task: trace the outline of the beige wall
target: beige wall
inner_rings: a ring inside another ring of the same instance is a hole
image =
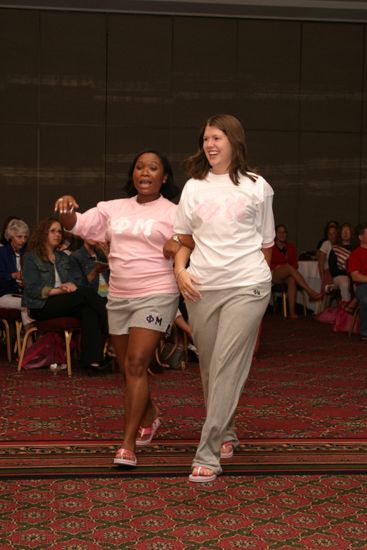
[[[242,120],[247,130],[250,158],[275,189],[275,221],[286,223],[300,250],[314,248],[326,220],[331,218],[354,223],[367,219],[366,144],[366,112],[364,98],[366,45],[365,24],[254,20],[224,18],[108,14],[0,9],[0,221],[10,214],[20,215],[33,226],[42,217],[51,214],[53,201],[62,193],[73,192],[84,210],[99,200],[118,197],[131,159],[141,148],[152,147],[164,151],[172,161],[178,181],[184,183],[180,162],[195,149],[199,127],[206,117],[217,112],[231,112]]]

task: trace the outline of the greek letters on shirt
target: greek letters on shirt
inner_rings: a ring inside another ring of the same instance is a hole
[[[248,208],[251,204],[249,200],[244,197],[236,198],[231,197],[222,202],[215,199],[208,199],[204,202],[203,202],[196,208],[195,213],[204,223],[216,222],[223,220],[244,222],[248,214]]]
[[[127,217],[118,217],[120,218],[115,218],[110,221],[110,227],[112,232],[116,234],[121,234],[128,231],[133,235],[137,235],[141,233],[148,237],[151,235],[153,227],[155,220],[151,219],[140,218],[133,220]]]

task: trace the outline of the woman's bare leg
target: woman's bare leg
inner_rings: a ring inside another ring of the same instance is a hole
[[[272,277],[273,283],[277,284],[282,283],[287,281],[288,277],[293,277],[298,285],[306,291],[309,296],[312,300],[317,300],[321,299],[322,295],[321,293],[314,290],[309,286],[299,271],[294,268],[288,264],[277,267],[273,270]]]
[[[297,314],[296,313],[296,303],[297,285],[295,279],[291,276],[286,279],[287,285],[287,294],[289,309],[289,317],[294,319],[298,318]]]
[[[148,367],[155,349],[159,342],[161,336],[161,332],[135,327],[130,329],[130,331],[123,367],[126,385],[125,396],[125,406],[126,410],[124,439],[122,445],[123,448],[133,451],[135,450],[135,443],[138,429],[143,422],[149,425],[153,422],[156,412],[150,396]],[[119,353],[115,346],[116,353]]]

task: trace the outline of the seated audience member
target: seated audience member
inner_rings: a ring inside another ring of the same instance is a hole
[[[22,257],[24,253],[29,234],[29,230],[28,226],[24,221],[14,217],[8,224],[4,234],[4,238],[6,244],[0,247],[0,307],[21,310],[22,323],[26,326],[33,321],[28,314],[27,309],[22,307],[21,300],[21,295],[23,291],[22,270]]]
[[[321,293],[314,290],[309,286],[298,270],[297,254],[296,247],[292,244],[287,242],[288,231],[285,225],[280,224],[275,227],[276,233],[275,243],[272,248],[272,254],[270,268],[272,272],[272,283],[277,284],[286,283],[288,288],[287,292],[289,307],[289,318],[293,319],[297,319],[296,309],[296,301],[297,285],[306,291],[311,300],[318,300],[322,297]]]
[[[360,306],[360,332],[362,340],[367,340],[367,222],[357,227],[356,231],[359,241],[359,246],[352,251],[349,257],[348,264],[348,270],[354,283],[356,284],[355,294]]]
[[[96,243],[93,241],[84,240],[84,244],[72,254],[72,259],[77,263],[79,268],[83,274],[87,285],[92,287],[101,297],[106,299],[108,294],[109,270],[108,262],[107,258],[108,254],[108,246],[104,243]]]
[[[28,307],[32,318],[36,320],[46,320],[58,317],[69,316],[79,318],[81,326],[81,339],[80,362],[83,367],[96,370],[102,370],[108,366],[110,360],[104,359],[104,350],[105,336],[107,332],[107,318],[105,306],[93,289],[83,286],[82,274],[71,260],[69,256],[58,250],[63,237],[63,230],[59,221],[53,218],[49,218],[42,221],[34,231],[29,243],[29,251],[24,255],[23,270],[24,289],[22,305]]]
[[[331,220],[327,222],[324,228],[324,234],[317,244],[316,249],[317,250],[319,250],[321,246],[324,242],[328,240],[329,229],[331,228],[335,228],[338,232],[339,228],[339,224],[338,222],[334,220]]]
[[[321,281],[321,292],[324,292],[326,287],[333,284],[333,280],[331,274],[329,270],[329,255],[332,248],[334,244],[336,244],[338,233],[338,228],[334,225],[329,225],[327,232],[327,237],[322,243],[317,252],[318,267]]]
[[[353,230],[351,224],[347,223],[343,223],[340,228],[337,239],[336,244],[333,245],[329,255],[329,270],[332,276],[334,285],[340,290],[342,302],[350,302],[352,298],[351,291],[351,281],[347,269],[347,262],[352,249],[352,240]]]
[[[64,230],[64,237],[58,249],[68,255],[71,255],[82,246],[83,242],[80,238],[74,235],[70,232]]]
[[[16,220],[20,220],[21,218],[14,216],[8,216],[5,220],[2,227],[0,237],[0,247],[3,246],[8,243],[8,241],[5,235],[7,228],[11,221]]]

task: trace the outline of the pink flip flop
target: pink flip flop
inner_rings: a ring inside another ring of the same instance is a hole
[[[152,441],[158,429],[161,424],[160,418],[158,417],[157,416],[150,427],[139,427],[138,434],[136,440],[136,445],[139,446],[144,446],[149,445]]]
[[[228,459],[233,457],[234,451],[232,442],[228,441],[229,442],[225,442],[221,445],[220,454],[220,458],[223,459]]]
[[[192,472],[189,477],[189,481],[194,482],[201,483],[205,483],[215,481],[216,477],[217,479],[217,474],[210,468],[202,466],[195,466],[192,471]]]
[[[137,464],[137,459],[134,453],[130,450],[129,450],[122,447],[120,448],[119,448],[115,456],[114,461],[115,464],[131,466],[136,466]]]

